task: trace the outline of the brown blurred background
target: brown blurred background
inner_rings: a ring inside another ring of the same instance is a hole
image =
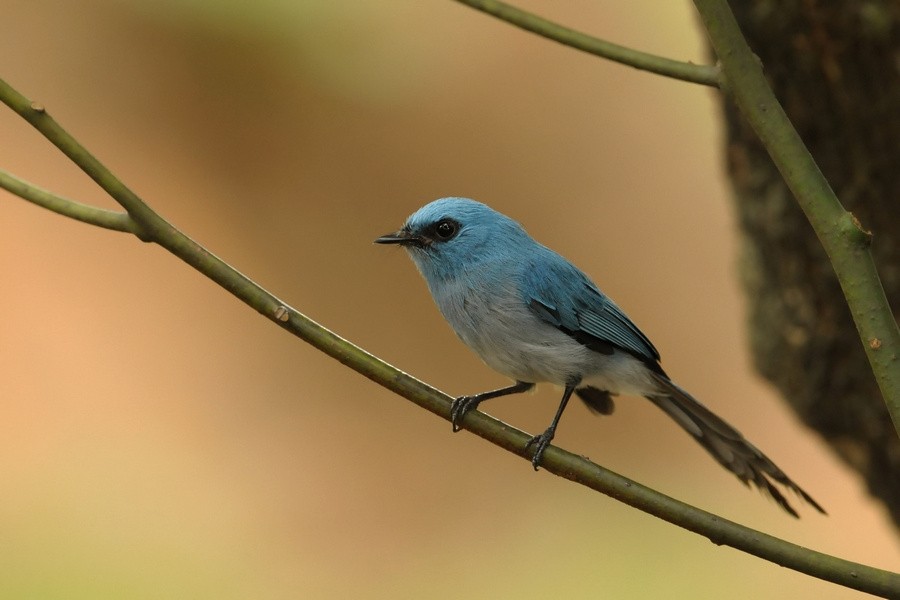
[[[308,315],[396,365],[454,395],[505,384],[454,338],[405,255],[370,243],[423,203],[448,194],[475,197],[522,221],[533,235],[585,269],[652,336],[674,378],[742,430],[831,512],[826,519],[807,509],[796,522],[759,494],[745,490],[648,402],[623,398],[611,419],[594,419],[580,404],[569,409],[556,442],[661,491],[791,541],[876,566],[897,569],[900,549],[885,513],[865,496],[857,479],[799,425],[748,366],[743,310],[735,274],[736,241],[723,169],[713,91],[620,67],[522,32],[449,1],[336,2],[267,0],[259,2],[84,0],[79,2],[6,0],[0,42],[1,76],[47,109],[153,207],[207,247]],[[724,548],[545,473],[410,405],[281,331],[157,246],[67,220],[0,191],[0,491],[0,598],[817,598],[863,597]],[[702,38],[688,3],[608,1],[542,3],[534,0],[517,4],[617,42],[685,60],[704,61]],[[10,111],[0,112],[0,167],[71,198],[116,208],[88,179]],[[557,404],[557,391],[546,386],[535,395],[496,400],[486,410],[530,432],[545,428]]]

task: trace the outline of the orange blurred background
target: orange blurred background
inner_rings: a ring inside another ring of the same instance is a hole
[[[800,425],[750,367],[735,263],[739,249],[723,171],[718,109],[713,91],[612,64],[539,38],[449,1],[340,2],[267,0],[256,2],[85,0],[79,2],[6,0],[0,48],[3,78],[46,109],[161,214],[224,259],[311,317],[412,374],[457,396],[507,384],[453,337],[405,254],[371,244],[423,203],[448,194],[475,197],[523,222],[532,234],[589,272],[657,344],[669,374],[744,432],[829,510],[827,519],[804,506],[797,522],[759,494],[747,491],[648,402],[623,398],[613,419],[595,419],[578,403],[564,417],[556,443],[670,495],[796,543],[883,568],[898,568],[900,549],[893,527],[853,474]],[[832,599],[864,596],[732,551],[540,471],[419,409],[284,333],[166,252],[128,236],[74,223],[0,191],[0,481],[0,598],[772,598]],[[516,4],[613,41],[684,60],[705,61],[701,35],[688,2],[542,2]],[[9,110],[0,112],[0,167],[68,197],[116,209],[88,179]],[[543,386],[536,395],[493,400],[486,410],[532,433],[544,429],[557,406],[558,390]]]

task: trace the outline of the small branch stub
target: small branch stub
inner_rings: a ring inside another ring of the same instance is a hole
[[[856,230],[852,232],[858,239],[861,233],[861,241],[866,247],[870,246],[873,236],[873,232],[864,228],[864,227],[854,213],[848,213],[853,227]]]
[[[41,104],[37,102],[31,102],[30,107],[34,112],[42,114],[46,112],[46,111],[45,107]]]

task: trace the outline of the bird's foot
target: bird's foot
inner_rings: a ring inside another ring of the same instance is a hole
[[[535,451],[531,461],[535,471],[539,469],[543,456],[544,452],[554,437],[555,433],[555,428],[551,427],[541,434],[533,437],[526,443],[525,450],[527,451],[530,446],[535,445]]]
[[[461,422],[466,414],[477,406],[480,400],[478,396],[462,396],[453,400],[450,413],[451,423],[453,432],[458,432],[461,428]]]

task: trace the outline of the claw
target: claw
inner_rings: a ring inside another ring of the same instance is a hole
[[[461,422],[465,415],[472,408],[471,404],[475,397],[473,396],[462,396],[453,400],[450,413],[452,429],[453,432],[457,432],[461,430]]]
[[[544,452],[554,437],[555,433],[554,428],[551,427],[541,434],[533,437],[526,443],[525,448],[526,452],[532,445],[536,445],[535,451],[531,461],[535,472],[539,469],[543,456]]]
[[[451,404],[450,418],[453,432],[458,432],[461,428],[461,422],[465,416],[470,410],[474,409],[482,402],[489,399],[524,392],[534,387],[533,383],[517,381],[514,385],[508,387],[469,396],[462,396],[455,399]]]

